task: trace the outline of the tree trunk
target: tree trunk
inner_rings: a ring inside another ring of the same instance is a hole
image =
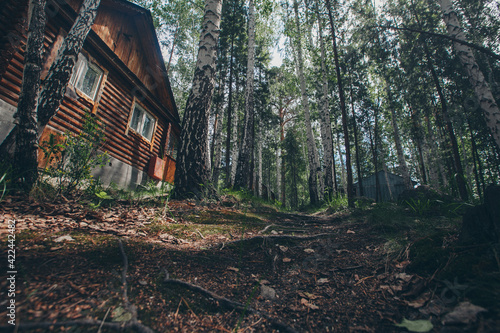
[[[321,32],[323,29],[323,21],[318,11],[318,22],[320,27],[319,31],[319,35],[321,54],[322,89],[321,98],[321,111],[320,116],[321,134],[322,144],[324,151],[323,163],[324,169],[324,175],[325,193],[330,199],[334,191],[333,169],[334,159],[334,154],[332,134],[331,119],[328,97],[328,83],[326,63],[325,62],[326,56],[324,40]]]
[[[19,98],[18,107],[15,117],[17,121],[19,129],[15,148],[14,161],[14,169],[21,178],[21,183],[26,191],[30,191],[35,183],[38,175],[37,166],[37,116],[36,112],[40,83],[40,77],[42,69],[42,61],[44,34],[46,19],[44,8],[47,0],[31,0],[29,6],[29,11],[28,16],[29,24],[24,62],[23,77],[21,91]]]
[[[490,129],[497,146],[500,148],[500,110],[494,98],[490,88],[485,78],[476,61],[471,49],[467,46],[461,43],[454,42],[453,44],[458,57],[465,69],[480,105],[483,110],[487,125]],[[447,27],[448,33],[451,37],[462,41],[466,41],[465,35],[462,29],[456,12],[454,9],[450,0],[438,0],[443,14],[443,19]]]
[[[421,178],[423,184],[427,184],[428,180],[427,179],[426,164],[424,160],[423,150],[422,145],[422,132],[420,128],[420,121],[419,116],[416,110],[409,106],[411,115],[410,115],[412,123],[412,128],[413,140],[416,146],[418,155]]]
[[[71,77],[74,66],[78,59],[78,55],[97,15],[98,8],[100,4],[100,0],[86,0],[83,4],[78,16],[68,34],[65,38],[58,52],[56,59],[50,68],[41,93],[38,109],[38,136],[41,136],[44,127],[56,113],[64,97],[67,85]]]
[[[214,187],[218,189],[219,178],[220,174],[220,168],[222,149],[222,137],[223,121],[224,111],[223,113],[224,105],[225,76],[225,74],[222,70],[220,75],[221,75],[219,90],[219,98],[217,108],[216,120],[214,123],[214,133],[212,147],[211,151],[212,165],[212,182]]]
[[[65,91],[70,78],[79,53],[95,19],[100,2],[100,0],[86,0],[83,4],[78,16],[63,42],[58,52],[56,59],[49,69],[48,75],[44,82],[37,106],[37,139],[39,139],[45,126],[56,113],[64,97]],[[17,139],[17,135],[19,132],[19,126],[15,126],[11,132],[0,146],[0,151],[2,155],[6,154],[11,151]]]
[[[237,107],[235,108],[233,107],[232,131],[231,135],[233,142],[232,144],[231,157],[230,184],[231,186],[234,185],[239,151],[240,141],[238,136],[239,130],[238,125],[239,127],[239,109],[240,103],[236,103]],[[236,79],[235,85],[236,91],[234,94],[238,95],[239,91],[239,80]]]
[[[319,163],[319,158],[316,147],[312,130],[308,98],[306,91],[306,83],[303,68],[303,62],[300,25],[298,13],[298,5],[297,0],[294,0],[294,6],[296,29],[297,29],[296,44],[296,53],[297,57],[296,62],[300,85],[302,104],[304,111],[306,130],[306,139],[308,151],[309,171],[309,175],[308,179],[309,187],[310,201],[311,205],[318,205],[320,201],[320,194],[318,191],[318,180],[321,169]]]
[[[423,45],[429,70],[430,70],[441,104],[441,115],[449,138],[450,148],[452,155],[456,181],[460,197],[464,201],[468,200],[468,194],[461,160],[459,152],[458,145],[451,121],[449,118],[448,113],[447,102],[441,87],[440,81],[436,72],[434,66],[430,52],[425,41],[423,41]]]
[[[326,6],[327,6],[331,29],[335,63],[340,104],[341,108],[342,118],[346,155],[347,188],[346,189],[349,207],[354,207],[353,179],[352,175],[351,158],[349,137],[348,126],[348,118],[346,109],[345,100],[340,69],[339,58],[338,54],[335,29],[330,2],[329,0],[326,0]]]
[[[473,160],[473,170],[476,183],[477,192],[480,199],[482,202],[483,195],[482,197],[481,185],[480,178],[479,180],[478,163],[479,159],[475,158],[478,156],[477,151],[476,141],[473,132],[470,121],[471,120],[467,119],[467,123],[469,131],[471,138],[471,152]]]
[[[233,115],[232,104],[233,94],[232,90],[233,86],[233,62],[234,42],[234,38],[232,35],[231,40],[230,60],[229,75],[229,84],[227,114],[227,126],[226,149],[226,187],[230,188],[231,182],[231,148],[232,126],[232,119]]]
[[[208,147],[208,121],[215,81],[217,50],[217,44],[220,28],[222,0],[205,0],[205,10],[193,83],[186,105],[182,127],[175,176],[175,196],[179,198],[191,197],[195,196],[199,198],[205,196],[210,175],[210,166]]]
[[[255,56],[255,23],[254,4],[253,0],[249,0],[248,29],[248,47],[247,70],[245,97],[245,110],[241,148],[239,153],[235,179],[234,186],[236,189],[241,188],[248,188],[251,182],[250,177],[252,177],[251,166],[250,162],[253,149],[254,116],[254,78]]]
[[[351,106],[353,119],[353,128],[355,145],[356,161],[356,166],[358,177],[358,181],[359,195],[364,197],[363,182],[361,169],[360,158],[360,149],[358,139],[358,133],[356,115],[355,113],[354,102],[352,84],[352,77],[351,75],[350,82],[350,92]]]
[[[396,113],[394,108],[391,104],[392,97],[391,94],[390,89],[387,85],[389,104],[391,114],[391,121],[394,133],[394,138],[396,149],[399,166],[400,170],[404,183],[406,189],[410,189],[413,187],[411,179],[408,170],[405,157],[404,156],[399,129],[397,122],[397,118]]]

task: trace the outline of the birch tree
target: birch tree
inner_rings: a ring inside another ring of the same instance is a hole
[[[354,207],[354,199],[353,182],[351,162],[350,143],[348,129],[348,120],[346,107],[339,61],[338,50],[337,51],[336,32],[332,12],[330,1],[326,0],[326,4],[328,12],[330,24],[334,54],[334,58],[337,78],[338,91],[341,109],[342,116],[342,120],[344,136],[344,141],[346,153],[346,163],[347,183],[346,190],[348,201],[349,207]]]
[[[100,0],[85,0],[83,3],[78,15],[63,42],[43,84],[41,92],[36,105],[37,125],[36,127],[37,135],[36,141],[38,141],[45,127],[53,116],[55,115],[64,97],[67,85],[71,77],[73,69],[84,42],[97,15],[97,11],[100,4]],[[18,146],[18,135],[21,129],[18,123],[14,128],[2,144],[0,148],[0,154],[5,155],[10,151],[18,148],[11,149],[14,145]],[[37,165],[36,157],[37,159],[36,150],[33,154],[33,148],[29,148],[30,161],[25,160],[23,168],[27,168]],[[28,182],[33,185],[36,178],[36,173],[33,173]],[[21,95],[26,94],[24,86]],[[30,121],[34,121],[32,115],[31,117]],[[31,140],[34,134],[30,134]],[[28,87],[31,89],[36,87]],[[26,120],[22,120],[25,124]]]
[[[306,139],[308,151],[309,171],[309,187],[310,201],[312,205],[317,205],[320,201],[319,182],[321,178],[320,174],[321,170],[318,153],[316,147],[312,129],[310,117],[309,103],[306,91],[306,84],[303,66],[303,58],[301,40],[301,32],[298,11],[298,5],[297,0],[294,0],[293,6],[294,6],[296,33],[295,41],[296,47],[295,54],[296,52],[296,60],[297,72],[299,77],[302,105],[304,112],[306,131]]]
[[[251,172],[251,161],[253,153],[254,101],[254,79],[255,57],[255,12],[254,1],[250,0],[249,3],[248,26],[248,47],[247,70],[245,96],[245,110],[243,128],[241,148],[239,152],[234,185],[235,189],[247,187],[248,188],[250,183]]]
[[[464,68],[480,105],[484,113],[486,122],[498,147],[500,148],[500,109],[482,72],[477,63],[470,47],[462,43],[454,42],[453,45],[458,57]],[[443,19],[446,25],[448,33],[452,38],[465,42],[466,38],[461,26],[458,16],[452,4],[451,0],[439,0],[443,16]]]
[[[180,198],[191,197],[203,197],[208,187],[208,182],[210,175],[210,163],[208,147],[208,126],[210,110],[215,83],[217,48],[217,44],[220,28],[222,0],[206,0],[204,16],[193,83],[187,103],[183,120],[175,175],[175,196]]]
[[[320,119],[322,144],[324,152],[323,162],[324,172],[325,195],[331,196],[334,191],[334,177],[333,173],[334,163],[334,155],[332,134],[331,119],[328,97],[328,82],[326,62],[326,57],[325,44],[322,32],[324,24],[322,17],[319,12],[318,5],[318,1],[316,1],[316,10],[318,18],[319,30],[319,37],[321,57],[320,61],[321,63],[321,76],[322,80],[321,87],[321,108]]]

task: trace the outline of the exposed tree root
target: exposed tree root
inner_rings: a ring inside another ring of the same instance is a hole
[[[312,235],[306,236],[280,235],[258,236],[242,239],[237,240],[225,243],[223,247],[227,245],[233,245],[241,243],[258,241],[277,240],[288,240],[297,241],[327,238],[335,235],[331,233],[323,233],[321,234]]]
[[[237,311],[241,313],[248,313],[255,314],[264,318],[270,322],[273,327],[279,329],[283,332],[296,333],[297,331],[293,328],[273,318],[267,314],[254,309],[243,304],[218,295],[212,292],[197,285],[192,284],[181,280],[173,279],[165,279],[163,283],[181,286],[185,288],[198,293],[208,298],[213,300],[223,307],[227,309],[233,310]]]

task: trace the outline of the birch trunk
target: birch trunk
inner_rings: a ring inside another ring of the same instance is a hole
[[[229,82],[228,95],[227,118],[227,126],[226,149],[226,154],[225,158],[226,166],[226,186],[228,189],[231,185],[231,139],[233,131],[232,130],[232,125],[234,114],[232,105],[233,93],[232,91],[233,87],[233,62],[234,42],[234,38],[232,35],[231,40],[230,62],[229,71]]]
[[[222,154],[222,140],[223,118],[224,114],[223,110],[224,100],[224,94],[223,92],[225,87],[224,82],[224,77],[221,80],[221,92],[219,105],[218,107],[217,120],[215,123],[214,134],[212,160],[212,183],[217,190],[218,186],[220,173],[220,166]]]
[[[256,167],[257,171],[256,173],[255,190],[255,194],[258,198],[262,196],[262,180],[263,176],[262,159],[262,152],[263,134],[261,130],[259,129],[257,136],[256,143],[257,141],[257,150]]]
[[[203,21],[196,66],[191,91],[187,101],[182,127],[175,176],[175,196],[181,198],[196,196],[200,198],[206,195],[205,191],[210,176],[208,142],[208,129],[209,116],[215,82],[217,47],[220,27],[222,0],[205,0],[205,13]]]
[[[297,32],[296,41],[296,51],[297,59],[296,63],[300,84],[302,104],[304,111],[306,130],[306,139],[308,151],[309,173],[308,179],[310,199],[311,205],[317,205],[320,201],[319,187],[318,180],[321,169],[319,163],[319,158],[315,143],[311,125],[309,105],[306,89],[306,83],[303,68],[303,61],[301,41],[301,32],[298,11],[298,4],[296,0],[294,0],[294,4],[295,20]]]
[[[30,0],[28,15],[29,26],[28,30],[21,91],[19,98],[18,107],[15,117],[18,123],[19,131],[15,148],[14,161],[14,169],[18,175],[22,175],[22,186],[29,192],[38,178],[37,165],[37,106],[40,84],[40,77],[42,69],[42,61],[44,34],[46,20],[46,16],[44,11],[46,0]]]
[[[320,119],[322,144],[324,151],[323,163],[324,169],[324,183],[326,189],[324,193],[330,197],[333,193],[334,189],[333,172],[334,155],[332,135],[331,118],[328,97],[328,83],[326,63],[325,62],[326,56],[324,40],[321,32],[323,28],[323,21],[318,12],[318,21],[320,27],[319,31],[319,35],[321,55],[322,86],[321,107]]]
[[[489,128],[498,147],[500,148],[500,110],[497,103],[485,78],[477,63],[470,47],[461,43],[455,42],[453,44],[458,57],[465,69],[476,96],[480,105],[483,110],[487,125]],[[438,0],[443,14],[443,19],[447,27],[448,34],[457,40],[466,41],[465,35],[462,29],[456,12],[454,9],[450,0]]]
[[[37,102],[37,140],[39,140],[44,128],[57,111],[62,101],[75,64],[87,35],[90,30],[96,16],[98,8],[100,4],[100,0],[85,0],[74,23],[63,42],[58,52],[56,59],[50,68],[41,90],[40,96]],[[16,141],[17,134],[19,133],[19,126],[15,126],[11,132],[1,145],[0,150],[2,154],[7,153]]]
[[[44,127],[56,113],[64,97],[67,85],[71,77],[74,66],[78,59],[78,55],[97,15],[97,12],[100,4],[100,0],[86,0],[82,5],[79,14],[70,30],[64,40],[58,52],[56,59],[50,68],[41,93],[38,109],[38,136],[41,136]]]
[[[396,149],[399,166],[399,169],[403,178],[404,184],[406,189],[410,189],[413,187],[404,155],[399,128],[397,122],[397,117],[394,108],[390,105],[391,111],[391,120],[394,133],[394,138]],[[390,92],[389,93],[389,99],[391,99]]]
[[[239,153],[238,132],[239,116],[238,107],[234,108],[233,106],[232,128],[231,135],[232,144],[231,155],[230,179],[230,186],[234,185],[236,172],[237,164]],[[238,94],[239,89],[237,81],[236,84],[236,94]]]
[[[243,127],[242,140],[241,148],[239,153],[234,184],[234,188],[248,188],[251,182],[250,177],[252,178],[251,165],[253,141],[254,115],[254,78],[255,56],[255,27],[254,0],[249,0],[248,29],[248,47],[247,70],[245,96],[245,111]]]

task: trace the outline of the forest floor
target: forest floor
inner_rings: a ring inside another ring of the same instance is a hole
[[[281,213],[270,207],[240,204],[231,199],[218,203],[201,203],[186,201],[170,201],[167,208],[158,205],[119,203],[92,211],[77,202],[42,203],[9,196],[0,203],[1,275],[10,270],[7,265],[9,221],[15,221],[15,297],[7,296],[12,280],[0,280],[0,330],[29,329],[33,332],[112,332],[126,326],[126,331],[159,332],[402,332],[409,331],[456,332],[496,332],[500,324],[500,281],[497,249],[488,244],[472,247],[460,247],[456,242],[460,218],[437,216],[427,217],[414,215],[394,204],[332,213],[303,214]],[[16,313],[15,328],[7,324],[9,299],[15,299]],[[395,326],[405,319],[409,328]]]

